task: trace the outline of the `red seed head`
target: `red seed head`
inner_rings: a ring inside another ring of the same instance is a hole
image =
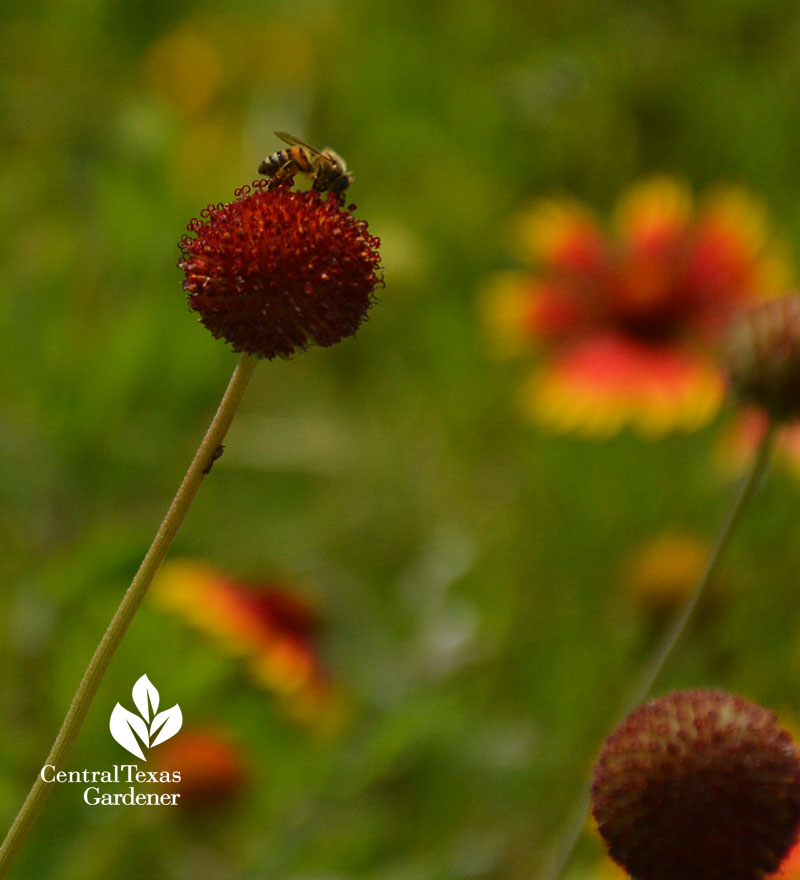
[[[191,307],[214,336],[228,340],[235,350],[269,358],[288,356],[309,345],[329,346],[356,332],[374,298],[373,291],[379,284],[379,239],[368,233],[367,224],[342,207],[337,196],[291,190],[287,185],[270,188],[269,181],[257,181],[237,191],[237,198],[229,204],[210,205],[187,226],[191,234],[183,237],[179,245],[183,255],[178,264],[185,274],[184,286]]]
[[[735,318],[731,323],[725,342],[723,354],[734,393],[741,399],[761,406],[774,418],[778,420],[800,416],[800,295],[793,295],[765,302]]]
[[[737,696],[714,690],[692,690],[670,694],[637,709],[609,736],[594,769],[592,789],[593,813],[611,855],[637,880],[759,880],[777,868],[794,842],[800,820],[800,764],[795,746],[788,734],[777,727],[774,714]]]

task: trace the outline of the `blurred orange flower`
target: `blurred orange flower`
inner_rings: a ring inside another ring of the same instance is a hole
[[[158,749],[155,760],[157,768],[173,773],[180,772],[180,783],[169,783],[169,790],[178,790],[180,795],[179,805],[189,807],[205,807],[227,804],[241,792],[245,785],[245,761],[239,748],[215,731],[208,729],[191,729],[182,731]]]
[[[177,614],[192,626],[214,637],[228,653],[245,658],[254,681],[278,695],[290,715],[326,729],[338,727],[341,720],[342,700],[322,666],[317,644],[319,617],[312,605],[281,584],[250,585],[238,581],[204,562],[188,560],[178,560],[164,564],[151,585],[151,599],[163,609]]]
[[[627,425],[647,436],[700,428],[716,414],[724,393],[724,382],[711,351],[730,315],[741,306],[787,288],[792,270],[769,228],[763,207],[751,196],[739,189],[720,190],[696,205],[687,186],[669,177],[658,177],[630,188],[617,203],[613,236],[607,236],[596,217],[580,203],[568,199],[539,201],[519,221],[521,251],[530,271],[503,273],[490,280],[483,299],[483,315],[500,354],[538,353],[542,356],[524,389],[524,405],[536,421],[559,431],[574,431],[593,436],[611,436]]]

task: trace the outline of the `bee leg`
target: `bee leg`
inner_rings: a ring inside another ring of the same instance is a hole
[[[272,175],[268,185],[268,189],[272,189],[281,184],[284,180],[293,178],[300,169],[298,163],[294,160],[289,160]]]
[[[328,176],[318,172],[314,174],[313,179],[312,190],[319,193],[325,192],[329,187],[329,180]]]

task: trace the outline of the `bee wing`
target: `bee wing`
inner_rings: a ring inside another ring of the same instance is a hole
[[[273,132],[276,136],[288,144],[301,146],[308,150],[313,154],[318,156],[322,156],[322,153],[318,150],[299,138],[292,135],[286,132]]]

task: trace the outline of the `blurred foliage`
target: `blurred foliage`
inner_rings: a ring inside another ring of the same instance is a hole
[[[621,582],[630,555],[663,529],[681,529],[710,540],[731,488],[712,454],[725,416],[701,434],[646,443],[628,434],[603,444],[541,434],[522,422],[513,399],[519,368],[489,360],[475,312],[475,293],[486,274],[509,265],[509,219],[534,196],[566,190],[604,211],[622,187],[653,170],[677,173],[694,183],[741,182],[764,196],[792,247],[800,247],[800,7],[785,0],[696,0],[390,3],[385,0],[230,3],[6,0],[0,15],[0,236],[5,294],[0,298],[0,548],[2,646],[0,814],[7,825],[37,773],[87,661],[165,510],[237,359],[188,315],[175,262],[184,225],[208,203],[227,200],[278,144],[272,130],[288,130],[341,151],[356,176],[351,197],[383,243],[386,287],[357,339],[286,362],[261,364],[231,434],[176,543],[174,554],[202,558],[241,577],[300,579],[322,612],[324,661],[352,705],[350,722],[332,739],[293,722],[208,642],[146,603],[114,659],[70,761],[74,769],[126,763],[107,731],[109,712],[144,671],[190,721],[227,730],[247,756],[250,785],[235,808],[196,817],[168,808],[86,806],[75,786],[57,787],[12,876],[92,880],[99,877],[444,880],[530,877],[557,836],[653,635],[650,619]],[[719,685],[776,708],[792,710],[800,695],[798,486],[777,467],[749,512],[724,568],[723,600],[690,634],[658,687]],[[585,870],[600,848],[587,839],[576,857]]]

